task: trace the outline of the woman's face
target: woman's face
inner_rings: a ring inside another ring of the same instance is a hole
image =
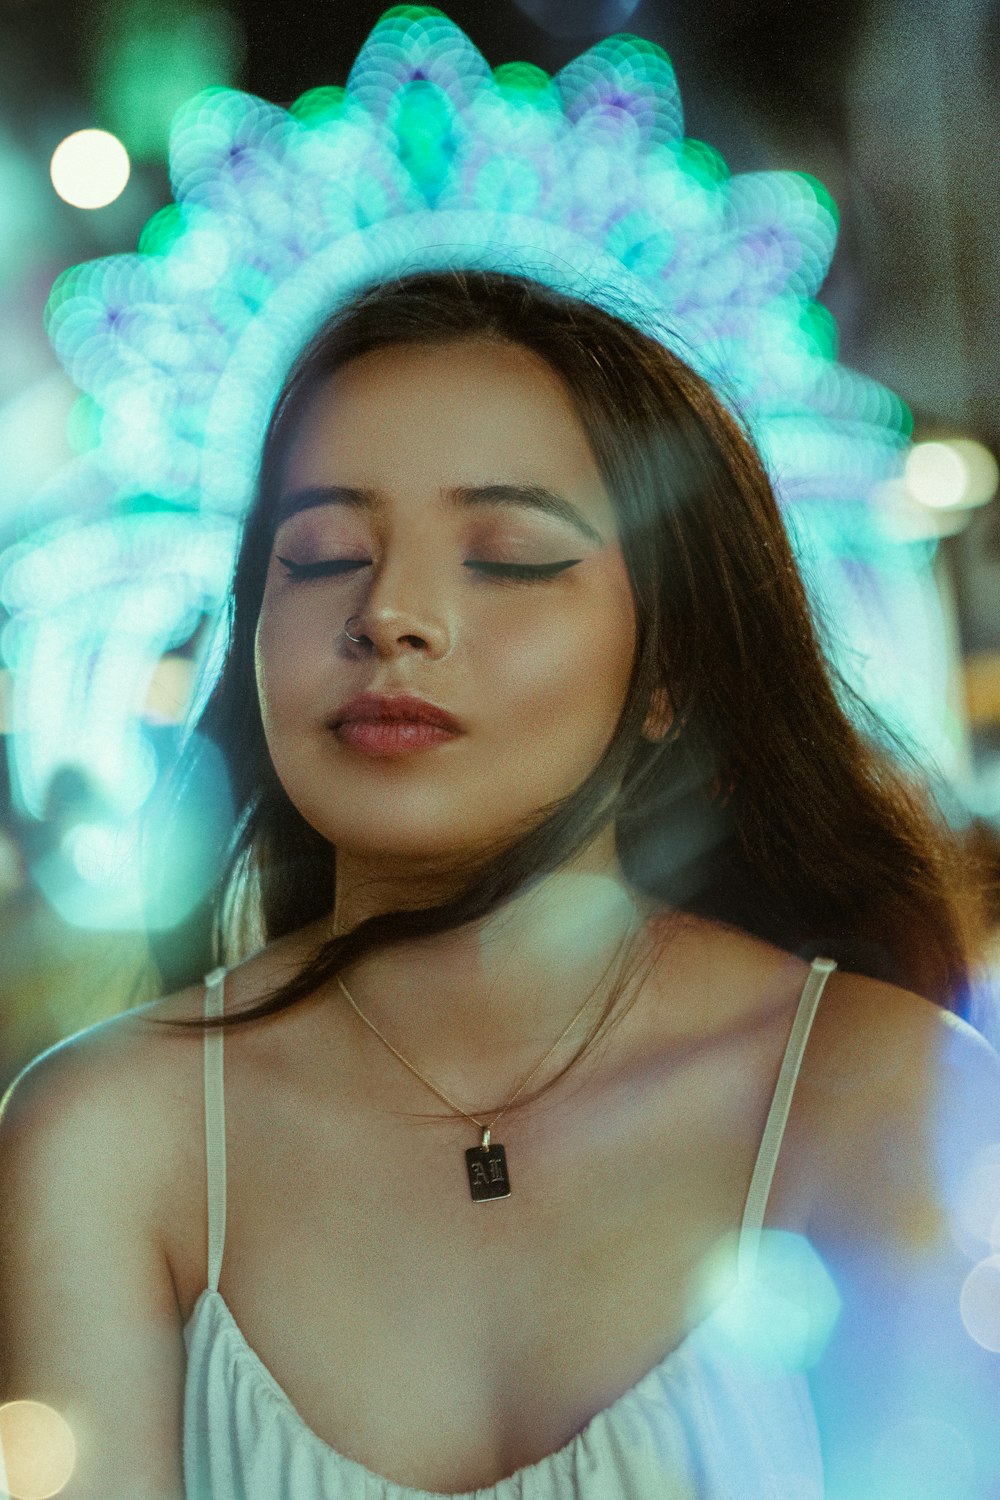
[[[578,786],[602,755],[622,711],[635,647],[634,605],[612,507],[578,418],[559,378],[541,358],[521,346],[466,340],[441,347],[397,346],[358,357],[315,393],[302,418],[285,467],[277,526],[256,635],[256,672],[264,729],[274,767],[293,804],[316,830],[342,850],[400,872],[425,860],[473,853]],[[462,732],[419,751],[366,755],[330,725],[346,701],[362,692],[420,695],[455,715]],[[567,564],[550,574],[505,575],[503,566],[536,568]],[[547,510],[525,502],[532,497],[550,498]]]

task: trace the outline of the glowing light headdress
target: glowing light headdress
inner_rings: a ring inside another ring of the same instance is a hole
[[[89,446],[45,497],[71,517],[19,543],[3,557],[4,656],[15,672],[14,781],[23,806],[38,814],[52,770],[71,758],[92,774],[121,827],[143,806],[156,774],[141,709],[157,659],[188,638],[202,614],[221,619],[239,518],[249,498],[262,431],[287,365],[319,320],[362,283],[401,269],[460,264],[521,271],[629,317],[673,345],[747,415],[772,473],[813,600],[845,628],[840,667],[863,694],[947,770],[955,761],[963,731],[944,705],[948,655],[927,545],[888,537],[872,495],[901,470],[909,417],[896,396],[836,363],[833,318],[814,300],[835,246],[836,210],[821,184],[799,173],[759,172],[732,177],[713,148],[686,138],[672,64],[657,45],[623,34],[602,41],[552,77],[526,62],[490,68],[463,32],[436,8],[403,4],[384,13],[359,54],[345,87],[312,89],[286,110],[232,89],[211,89],[193,98],[175,117],[169,156],[175,201],[147,222],[136,251],[72,267],[55,282],[47,311],[51,340],[83,395],[73,421]],[[120,893],[134,880],[127,840],[112,879]],[[219,634],[206,650],[205,679],[217,655]],[[126,897],[106,910],[128,913]]]

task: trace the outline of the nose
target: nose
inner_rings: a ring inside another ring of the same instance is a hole
[[[448,629],[442,620],[397,609],[364,609],[349,617],[342,630],[342,638],[348,651],[357,653],[372,652],[381,659],[388,659],[395,655],[417,650],[433,657],[446,655],[450,643]]]
[[[441,607],[447,566],[442,560],[440,542],[423,528],[412,535],[396,539],[396,546],[386,547],[378,561],[363,576],[367,581],[354,596],[355,609],[346,622],[340,640],[349,653],[373,653],[382,660],[414,650],[437,658],[447,653],[453,640],[447,610]]]

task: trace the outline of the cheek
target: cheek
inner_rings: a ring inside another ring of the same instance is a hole
[[[618,720],[628,686],[636,643],[634,605],[626,574],[605,579],[601,587],[575,602],[574,608],[551,616],[543,630],[535,627],[518,634],[495,642],[495,650],[483,665],[494,680],[502,673],[496,702],[521,706],[521,711],[542,735],[558,733],[560,727],[577,734],[589,728],[594,739],[603,739]]]
[[[274,632],[272,618],[263,608],[257,622],[254,640],[254,662],[255,678],[262,717],[266,726],[269,715],[268,709],[271,692],[273,675],[272,666],[275,650]]]
[[[258,619],[254,647],[255,676],[262,720],[269,737],[280,728],[282,714],[295,708],[298,700],[309,696],[308,665],[313,658],[300,637],[301,630],[294,639],[281,616],[281,611],[265,604]]]

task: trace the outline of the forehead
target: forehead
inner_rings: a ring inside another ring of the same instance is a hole
[[[471,339],[439,346],[394,346],[358,356],[320,386],[308,400],[289,448],[283,474],[286,488],[328,483],[390,489],[499,482],[532,483],[572,489],[598,512],[611,510],[587,436],[561,378],[539,355],[519,345]]]

